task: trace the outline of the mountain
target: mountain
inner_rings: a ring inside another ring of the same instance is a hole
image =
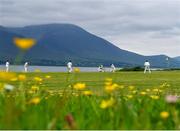
[[[0,27],[0,58],[3,63],[7,59],[14,60],[18,52],[17,48],[13,45],[12,41],[14,37],[29,37],[33,38],[37,40],[37,44],[27,52],[23,60],[24,61],[29,61],[33,64],[44,65],[65,65],[68,60],[71,59],[75,65],[82,66],[98,66],[99,64],[103,64],[108,67],[112,63],[119,66],[132,66],[143,65],[145,60],[149,60],[154,67],[167,67],[167,63],[166,58],[168,57],[164,55],[150,56],[145,56],[141,55],[121,49],[117,47],[109,42],[86,31],[80,27],[75,25],[69,24],[47,24],[45,25],[36,25],[16,28]],[[178,67],[180,64],[176,59],[171,58],[170,61],[172,67]]]
[[[177,60],[180,61],[180,56],[173,58]]]

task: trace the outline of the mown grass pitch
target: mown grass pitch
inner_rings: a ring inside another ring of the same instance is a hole
[[[180,72],[176,71],[170,71],[166,72],[160,71],[162,72],[154,72],[151,74],[143,74],[143,72],[128,72],[106,73],[74,73],[70,74],[66,73],[25,73],[27,74],[17,73],[8,78],[8,75],[0,75],[0,105],[1,109],[0,114],[0,129],[180,129],[180,103],[179,99],[180,93]],[[7,90],[7,84],[11,85],[15,87],[13,90]]]

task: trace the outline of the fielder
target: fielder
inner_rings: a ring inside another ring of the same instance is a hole
[[[116,69],[113,63],[111,66],[111,72],[115,72]]]
[[[146,60],[144,64],[145,68],[144,71],[145,74],[148,69],[149,73],[151,73],[150,64],[151,63]]]
[[[24,71],[27,72],[28,72],[28,62],[25,62],[24,67]]]
[[[9,66],[10,64],[7,60],[5,67],[6,65],[6,72],[9,72]]]
[[[67,68],[69,73],[71,73],[73,71],[71,59],[67,64]]]

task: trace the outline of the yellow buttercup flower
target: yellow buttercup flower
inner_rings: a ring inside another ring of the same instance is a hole
[[[163,119],[167,119],[169,117],[169,113],[166,111],[164,111],[160,113],[160,117]]]
[[[122,85],[117,86],[120,88],[118,89],[124,89],[124,87],[126,86]]]
[[[128,90],[132,90],[136,87],[132,86],[127,87],[130,89]]]
[[[113,106],[115,102],[114,98],[110,98],[109,100],[102,100],[100,104],[100,108],[105,109],[109,107],[112,107]]]
[[[52,77],[48,75],[46,75],[46,76],[44,77],[48,79]]]
[[[129,99],[133,98],[133,95],[127,95],[128,100]]]
[[[14,82],[18,80],[18,78],[16,77],[12,78],[11,77],[10,81]]]
[[[25,81],[26,80],[26,76],[21,74],[22,75],[18,75],[19,82],[20,81]]]
[[[47,98],[49,97],[45,97],[45,100],[49,99]]]
[[[0,71],[0,79],[5,80],[10,80],[16,77],[16,74],[15,73],[7,72]]]
[[[84,83],[77,83],[72,87],[77,90],[82,90],[86,88],[86,84]]]
[[[108,107],[108,102],[106,100],[102,100],[101,105],[100,103],[100,108],[104,109]]]
[[[32,86],[31,89],[33,91],[38,91],[39,89],[39,87],[37,86]]]
[[[159,89],[156,88],[152,90],[155,92],[159,92]]]
[[[34,39],[30,38],[14,38],[14,42],[17,47],[23,50],[25,50],[29,49],[33,46],[35,45],[36,41]]]
[[[146,89],[147,93],[148,92],[152,91],[150,89]]]
[[[88,90],[83,92],[84,95],[89,96],[93,94],[93,92]]]
[[[76,73],[80,72],[80,69],[78,68],[74,68],[74,72]]]
[[[137,90],[133,90],[132,93],[135,94],[137,93]]]
[[[35,92],[31,90],[30,91],[29,89],[28,94],[33,94]]]
[[[112,82],[105,82],[105,85],[108,86],[112,85]]]
[[[139,93],[142,95],[146,95],[147,93],[143,91]]]
[[[29,102],[29,104],[34,104],[35,105],[39,104],[41,100],[40,99],[39,97],[36,97],[32,98]]]
[[[155,100],[158,100],[159,98],[159,96],[155,95],[151,95],[150,97]]]
[[[34,77],[34,80],[38,82],[42,82],[43,79],[39,77]]]
[[[159,93],[162,93],[164,91],[160,89],[159,88]]]
[[[116,88],[117,90],[118,84],[117,85],[116,83],[111,85],[105,86],[105,91],[109,93],[113,92]]]

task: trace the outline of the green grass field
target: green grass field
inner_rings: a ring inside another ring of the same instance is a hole
[[[74,73],[70,74],[66,73],[45,73],[37,72],[24,74],[20,73],[12,74],[0,73],[0,129],[180,129],[180,102],[179,98],[180,94],[180,71],[168,71],[166,72],[163,71],[159,72],[154,72],[151,74],[143,74],[143,72],[128,72],[106,73]],[[13,90],[8,88],[9,85],[14,86]]]

